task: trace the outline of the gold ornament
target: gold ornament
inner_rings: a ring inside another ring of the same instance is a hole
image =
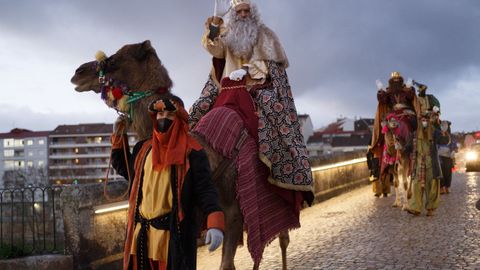
[[[102,51],[100,50],[96,52],[95,57],[95,58],[97,62],[101,62],[107,59],[107,57],[105,53]]]
[[[242,4],[246,4],[250,5],[251,3],[251,1],[249,0],[233,0],[231,1],[231,5],[234,9],[235,8],[239,5]]]
[[[401,78],[401,76],[399,72],[395,71],[391,73],[391,78],[397,79],[395,78]]]

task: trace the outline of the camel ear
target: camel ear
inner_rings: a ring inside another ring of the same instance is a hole
[[[137,59],[142,60],[146,58],[152,51],[153,49],[149,40],[144,40],[146,41],[142,42],[138,48],[137,52],[135,56]]]
[[[148,48],[148,49],[152,48],[150,40],[145,40],[142,44],[142,48]]]

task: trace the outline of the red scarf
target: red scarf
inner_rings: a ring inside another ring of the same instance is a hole
[[[166,133],[157,132],[156,127],[157,123],[154,121],[154,129],[152,141],[152,161],[154,170],[159,171],[171,165],[185,165],[186,160],[188,155],[192,149],[199,150],[202,148],[198,142],[192,137],[188,133],[189,128],[188,123],[188,115],[184,108],[178,107],[175,118],[171,126]]]
[[[180,106],[177,106],[176,116],[172,124],[166,133],[161,133],[156,130],[158,122],[154,121],[154,130],[152,140],[152,157],[153,169],[159,172],[165,168],[172,165],[176,165],[177,173],[177,191],[178,215],[179,221],[183,221],[184,214],[181,205],[181,193],[183,186],[183,180],[189,168],[188,156],[191,150],[198,150],[202,149],[201,145],[192,137],[188,133],[189,128],[188,123],[188,115],[184,108]]]

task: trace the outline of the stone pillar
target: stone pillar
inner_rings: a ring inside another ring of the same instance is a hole
[[[62,208],[64,220],[65,240],[65,246],[66,254],[73,255],[73,261],[74,269],[113,269],[120,268],[122,258],[123,247],[126,225],[127,210],[126,209],[100,214],[94,214],[95,207],[115,202],[113,201],[107,201],[103,193],[103,184],[98,184],[74,185],[69,187],[65,187],[61,195]],[[126,181],[109,183],[109,195],[116,198],[128,188]],[[123,201],[127,198],[122,198],[116,201]]]

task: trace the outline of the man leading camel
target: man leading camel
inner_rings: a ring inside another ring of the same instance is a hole
[[[167,92],[160,98],[151,103],[149,108],[154,128],[151,138],[138,142],[131,153],[123,149],[129,149],[125,134],[127,121],[125,117],[120,116],[115,125],[115,131],[112,137],[112,164],[116,171],[127,179],[133,177],[129,201],[128,223],[124,254],[124,269],[196,269],[196,246],[197,226],[195,220],[195,209],[198,205],[208,217],[206,243],[211,242],[209,249],[213,251],[221,244],[223,237],[224,217],[218,202],[218,196],[210,177],[210,170],[207,157],[198,142],[188,134],[187,113],[184,108],[181,99]]]
[[[242,118],[249,133],[258,142],[259,158],[270,170],[268,181],[277,187],[303,192],[303,198],[296,196],[295,201],[306,199],[309,202],[312,198],[312,176],[304,140],[300,131],[300,126],[287,75],[285,70],[288,66],[288,59],[275,33],[262,23],[256,5],[247,0],[233,0],[231,5],[221,11],[222,3],[225,7],[225,1],[217,0],[217,16],[208,18],[202,41],[203,46],[213,57],[213,66],[210,77],[203,90],[201,96],[192,107],[189,122],[191,127],[195,126],[199,119],[215,106],[227,106],[237,111]],[[221,17],[225,15],[226,23]]]

